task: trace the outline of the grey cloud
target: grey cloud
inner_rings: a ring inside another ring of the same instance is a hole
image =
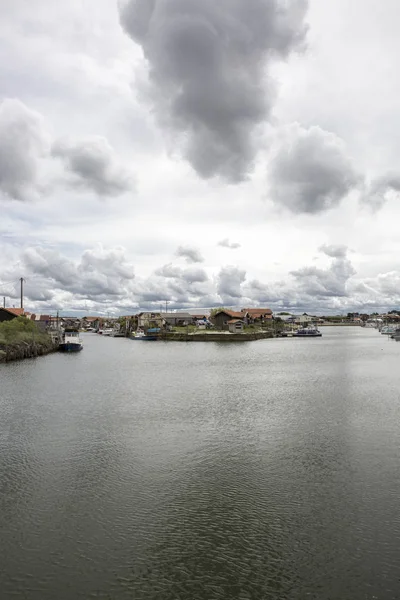
[[[323,244],[319,249],[319,251],[332,258],[343,258],[347,256],[348,249],[347,246],[343,245],[329,245]]]
[[[100,244],[94,248],[83,253],[79,260],[74,261],[62,255],[57,251],[41,247],[32,247],[25,250],[22,255],[22,262],[29,281],[32,293],[31,300],[37,299],[37,294],[46,289],[62,290],[77,296],[98,300],[120,295],[122,290],[127,290],[134,278],[134,268],[127,260],[123,249],[118,247],[106,251]]]
[[[217,282],[217,291],[223,302],[231,303],[234,300],[239,300],[243,296],[242,285],[245,281],[246,277],[246,271],[233,266],[222,267],[218,275]]]
[[[304,19],[308,6],[307,0],[204,0],[129,0],[121,10],[120,18],[125,31],[141,46],[149,65],[150,95],[163,128],[181,135],[182,151],[199,175],[206,178],[221,175],[232,181],[241,181],[250,170],[257,151],[254,137],[257,127],[268,118],[275,98],[275,87],[267,74],[272,61],[285,58],[296,48],[303,44],[306,32]]]
[[[189,263],[200,263],[205,261],[201,254],[199,250],[195,248],[187,246],[179,246],[176,252],[176,256],[184,258]]]
[[[363,202],[368,205],[374,210],[380,209],[385,203],[390,192],[396,193],[396,194],[400,193],[400,174],[394,173],[388,173],[379,177],[372,181],[362,199]]]
[[[183,270],[178,267],[172,265],[172,264],[168,264],[156,269],[155,274],[158,276],[166,278],[177,278],[181,277],[182,271]]]
[[[230,242],[228,238],[226,238],[218,242],[218,246],[224,247],[230,249],[237,249],[241,247],[241,244],[239,243],[234,242]]]
[[[39,114],[29,109],[21,102],[17,100],[8,99],[1,101],[0,108],[0,191],[7,197],[15,200],[26,201],[34,198],[37,193],[38,182],[40,167],[40,160],[48,151],[48,140],[42,120]]]
[[[186,281],[190,283],[203,283],[208,281],[208,277],[204,269],[198,268],[186,268],[182,273],[182,278]]]
[[[53,144],[52,155],[61,159],[71,175],[71,185],[78,189],[88,189],[103,197],[110,197],[117,196],[134,189],[135,185],[132,174],[124,167],[120,163],[114,150],[105,138],[98,136],[92,136],[77,140],[59,140]]]
[[[348,296],[347,281],[356,273],[350,261],[344,257],[334,258],[331,265],[328,269],[320,269],[316,267],[306,267],[290,273],[296,280],[299,290],[311,297],[343,297]]]
[[[270,165],[269,170],[270,195],[273,202],[286,208],[295,213],[303,213],[314,214],[323,212],[339,205],[344,198],[360,184],[360,178],[355,171],[342,142],[338,137],[317,127],[304,129],[296,125],[289,127],[279,142],[276,154]]]

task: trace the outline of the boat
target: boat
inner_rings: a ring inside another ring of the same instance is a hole
[[[322,337],[322,333],[316,328],[318,327],[309,326],[307,327],[298,329],[297,331],[293,333],[293,337],[304,337],[308,338],[313,337]]]
[[[59,350],[63,352],[78,352],[83,349],[83,345],[79,335],[79,331],[76,329],[66,329],[62,335],[61,341],[59,345]]]
[[[107,329],[103,329],[102,334],[104,336],[111,336],[113,335],[113,331],[115,331],[111,328],[105,328]]]
[[[147,333],[140,329],[135,332],[134,333],[134,334],[129,338],[133,340],[144,341],[157,341],[159,338],[160,330],[161,332],[160,328],[151,328],[147,330]]]
[[[396,331],[396,326],[394,325],[386,325],[381,328],[380,333],[384,335],[391,335],[395,333]]]
[[[394,331],[395,332],[390,335],[391,339],[393,339],[397,341],[400,341],[400,328],[398,328]]]

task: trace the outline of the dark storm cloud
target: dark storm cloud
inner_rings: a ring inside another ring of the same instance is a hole
[[[134,181],[132,175],[120,164],[114,151],[105,138],[98,136],[92,136],[79,140],[59,140],[53,145],[52,152],[53,156],[60,158],[69,172],[72,176],[71,183],[73,187],[91,190],[100,196],[107,197],[117,196],[134,188]]]
[[[0,190],[6,197],[16,200],[24,201],[32,199],[37,192],[38,177],[41,157],[45,155],[48,150],[48,142],[40,115],[26,107],[22,102],[12,99],[6,99],[1,102],[0,107]]]
[[[275,89],[268,77],[268,68],[272,60],[285,58],[304,42],[306,31],[304,19],[308,6],[308,0],[129,0],[121,10],[121,23],[125,30],[142,48],[148,62],[151,87],[151,98],[163,126],[182,135],[183,153],[201,177],[221,175],[232,181],[241,181],[250,170],[257,151],[254,138],[256,127],[268,118],[275,98]]]
[[[199,250],[195,248],[187,246],[179,246],[176,252],[176,256],[184,258],[189,263],[200,263],[205,261],[201,254]]]
[[[280,141],[276,154],[269,167],[270,197],[273,202],[286,208],[295,213],[306,213],[313,214],[320,213],[335,207],[352,191],[357,188],[361,180],[354,169],[350,159],[346,154],[342,141],[334,135],[317,127],[312,127],[306,130],[297,126],[291,126]]]
[[[232,242],[227,238],[226,238],[218,242],[218,247],[219,246],[230,249],[237,249],[241,247],[241,245],[240,243]]]

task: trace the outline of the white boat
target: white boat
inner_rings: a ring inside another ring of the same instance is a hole
[[[309,327],[298,329],[293,335],[293,337],[303,337],[307,338],[318,337],[322,337],[322,333],[314,326],[307,326]]]
[[[77,352],[81,351],[83,347],[82,342],[79,335],[79,331],[75,329],[67,329],[63,332],[61,341],[59,345],[59,350],[63,352]]]
[[[386,325],[381,328],[380,333],[384,335],[390,335],[394,334],[396,330],[396,326],[394,325]]]
[[[115,331],[111,328],[106,328],[105,330],[104,328],[102,332],[103,336],[111,336],[113,335],[113,331]]]

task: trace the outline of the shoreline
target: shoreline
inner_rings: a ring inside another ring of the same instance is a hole
[[[47,342],[39,341],[41,342],[18,342],[7,344],[0,344],[0,364],[11,362],[16,360],[20,360],[39,357],[58,351],[58,342],[56,345],[51,339]]]

